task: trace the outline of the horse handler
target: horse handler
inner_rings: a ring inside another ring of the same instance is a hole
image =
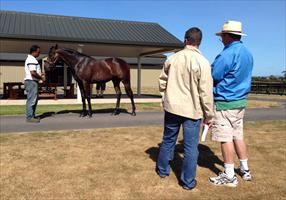
[[[202,39],[202,33],[200,29],[193,27],[186,31],[184,41],[185,45],[184,49],[169,57],[165,63],[159,78],[159,88],[162,95],[163,107],[165,111],[164,126],[163,140],[161,144],[156,169],[158,175],[163,178],[170,174],[170,166],[169,162],[173,159],[175,146],[181,124],[183,127],[183,133],[184,157],[181,175],[181,181],[184,189],[190,190],[196,187],[196,171],[198,155],[198,147],[201,119],[204,118],[204,123],[211,125],[211,121],[213,116],[213,91],[212,93],[213,81],[211,75],[211,68],[208,62],[198,49]]]
[[[41,74],[41,69],[39,64],[37,60],[36,59],[40,54],[40,47],[36,45],[33,45],[30,49],[30,53],[27,57],[25,63],[25,82],[24,82],[26,93],[27,91],[26,112],[26,122],[36,123],[40,122],[40,119],[35,117],[35,113],[38,100],[38,84],[39,80],[41,80],[45,81],[45,78],[44,74]]]

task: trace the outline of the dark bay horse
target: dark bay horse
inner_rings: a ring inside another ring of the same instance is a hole
[[[126,93],[131,100],[132,106],[132,115],[135,116],[136,114],[135,112],[136,108],[134,102],[133,94],[130,83],[130,68],[127,63],[123,60],[119,58],[109,58],[101,60],[97,60],[89,56],[83,54],[71,49],[62,48],[58,49],[57,45],[51,47],[48,55],[48,63],[53,64],[60,60],[66,63],[68,67],[70,67],[72,75],[78,84],[81,92],[83,109],[80,116],[85,116],[88,114],[90,118],[92,116],[91,99],[91,84],[112,81],[115,89],[117,98],[116,107],[113,113],[114,115],[118,115],[120,112],[119,106],[120,106],[121,93],[120,86],[120,82],[122,82],[125,88]],[[85,99],[87,99],[88,105],[88,112],[87,114]]]

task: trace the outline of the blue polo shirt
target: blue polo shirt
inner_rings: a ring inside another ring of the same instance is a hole
[[[231,102],[235,101],[246,100],[247,95],[251,88],[251,80],[253,65],[253,59],[252,55],[246,48],[241,41],[236,41],[224,47],[223,51],[216,57],[212,65],[212,75],[214,82],[214,86],[213,90],[214,94],[214,100],[221,102]]]

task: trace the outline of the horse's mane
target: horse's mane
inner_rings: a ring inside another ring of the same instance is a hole
[[[84,54],[72,49],[66,48],[60,48],[63,50],[68,52],[72,54],[75,54],[81,56],[88,57],[93,59],[95,59],[90,56],[85,54]]]

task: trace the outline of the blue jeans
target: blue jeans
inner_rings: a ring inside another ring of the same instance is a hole
[[[184,186],[190,188],[195,187],[196,183],[196,175],[197,161],[199,153],[198,151],[199,135],[201,119],[195,120],[188,118],[176,115],[165,111],[164,127],[164,131],[163,140],[160,147],[160,150],[157,162],[157,172],[159,176],[163,177],[169,175],[170,171],[170,166],[169,162],[173,159],[175,147],[179,131],[182,124],[183,126],[183,137],[184,153],[184,157],[182,169],[181,174],[181,180]]]
[[[27,92],[26,110],[26,117],[28,120],[33,118],[35,117],[35,113],[38,100],[38,82],[30,80],[25,80],[25,84],[24,82],[26,92]]]

